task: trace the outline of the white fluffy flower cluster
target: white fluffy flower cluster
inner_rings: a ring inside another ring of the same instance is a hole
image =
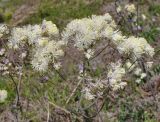
[[[125,10],[126,8],[127,12],[131,13],[135,13],[136,12],[136,8],[134,4],[129,4],[125,5]]]
[[[16,49],[20,47],[21,46],[22,46],[27,43],[30,44],[30,45],[39,43],[39,39],[40,41],[44,34],[45,35],[49,37],[56,35],[60,32],[59,31],[55,24],[54,25],[51,21],[47,21],[45,19],[42,23],[42,25],[31,25],[20,27],[14,27],[11,31],[11,35],[9,40],[9,44],[8,44],[10,48],[12,48]]]
[[[7,93],[8,94],[6,90],[0,90],[0,103],[6,102],[5,101],[7,97]]]
[[[9,33],[9,29],[8,29],[7,25],[3,24],[0,24],[0,38],[4,36],[2,35],[8,34]]]
[[[119,89],[124,88],[125,85],[126,87],[127,83],[122,81],[122,78],[125,74],[126,73],[124,68],[122,67],[120,62],[119,61],[115,63],[111,63],[111,67],[108,73],[108,77],[107,75],[109,83],[109,85],[114,89],[112,90],[116,90],[115,91]]]
[[[11,35],[9,39],[9,43],[8,44],[10,48],[17,49],[26,45],[27,44],[31,45],[32,49],[31,48],[32,52],[31,52],[33,56],[31,63],[34,69],[40,71],[44,71],[48,69],[48,66],[51,61],[54,65],[54,63],[58,63],[55,61],[58,57],[63,55],[63,51],[61,47],[61,46],[65,44],[61,41],[58,41],[57,38],[59,34],[59,31],[55,24],[54,24],[50,21],[48,21],[44,20],[41,25],[31,25],[20,27],[16,27],[11,30]]]
[[[147,78],[147,74],[142,71],[143,70],[137,67],[134,72],[134,73],[137,77],[138,78],[134,81],[139,84],[146,76]]]
[[[0,50],[0,56],[3,56],[4,55],[6,50],[3,48],[1,49]]]
[[[134,4],[124,4],[126,5],[121,5],[117,6],[116,10],[118,13],[126,11],[124,12],[127,12],[129,14],[137,13],[136,12],[136,8]]]
[[[56,59],[64,54],[62,48],[60,47],[64,45],[65,44],[61,41],[57,41],[53,40],[50,41],[46,39],[44,39],[43,42],[41,42],[39,46],[40,46],[40,47],[35,48],[34,52],[35,52],[33,59],[31,63],[34,69],[38,70],[39,71],[46,71],[48,68],[48,66],[50,62],[54,64],[55,66],[56,61],[55,61]]]
[[[152,56],[154,55],[154,50],[147,42],[144,38],[131,36],[132,37],[127,37],[123,35],[121,31],[118,31],[117,27],[114,21],[111,16],[108,13],[102,16],[95,16],[95,15],[90,18],[78,19],[74,20],[69,23],[65,29],[65,30],[62,35],[62,40],[66,41],[71,40],[72,40],[75,42],[75,46],[79,48],[77,49],[84,50],[89,49],[91,45],[95,43],[98,40],[102,40],[102,38],[107,38],[111,40],[117,47],[117,48],[121,53],[123,52],[128,54],[129,53],[135,54],[138,59],[142,54],[146,53],[145,54]],[[131,8],[133,7],[131,4]],[[128,5],[127,9],[129,7]]]
[[[124,53],[128,53],[126,54],[133,53],[138,59],[142,54],[146,54],[151,56],[151,58],[154,54],[154,48],[151,47],[144,38],[137,38],[133,36],[130,37],[125,39],[124,40],[119,46],[118,44],[118,49],[122,54],[122,52]]]
[[[42,25],[42,32],[50,36],[58,35],[59,34],[59,30],[58,30],[57,26],[50,21],[43,20]]]
[[[46,43],[45,46],[39,47],[35,49],[35,53],[33,59],[31,63],[34,69],[40,71],[46,71],[48,68],[49,63],[51,62],[55,65],[56,64],[54,64],[56,59],[64,54],[62,49],[61,48],[61,47],[64,43],[62,41],[58,41],[52,40],[53,41],[49,41],[47,44],[45,40],[44,42]],[[44,43],[43,44],[44,46]]]
[[[0,51],[0,76],[1,74],[4,75],[9,74],[9,69],[11,65],[11,64],[8,59],[4,58],[6,54],[6,52],[7,52],[5,48],[1,48]]]
[[[109,38],[111,37],[113,33],[116,28],[116,25],[114,21],[110,15],[110,14],[107,13],[103,16],[98,16],[94,15],[90,18],[77,19],[70,22],[65,29],[65,30],[62,35],[63,36],[63,40],[67,41],[69,40],[73,40],[75,41],[75,45],[78,49],[83,50],[83,49],[87,49],[98,40],[105,37]]]
[[[94,99],[96,95],[95,95],[91,93],[91,89],[90,89],[86,87],[84,90],[83,89],[85,99],[90,100]]]
[[[86,58],[89,59],[94,55],[94,51],[90,49],[89,49],[84,53]]]
[[[104,89],[106,85],[106,81],[104,80],[99,79],[91,77],[90,77],[85,80],[90,81],[86,84],[88,85],[82,90],[84,92],[84,96],[86,98],[84,99],[91,100],[97,97],[102,95],[103,94],[102,90]]]

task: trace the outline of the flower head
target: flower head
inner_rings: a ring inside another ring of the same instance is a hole
[[[49,21],[43,20],[42,25],[42,29],[43,33],[47,33],[49,35],[56,35],[60,32],[59,31],[56,25],[51,22],[53,21]]]
[[[135,13],[136,11],[135,5],[133,4],[129,4],[125,6],[125,9],[130,13]]]
[[[0,90],[0,103],[4,102],[6,100],[7,96],[7,91],[5,90]]]

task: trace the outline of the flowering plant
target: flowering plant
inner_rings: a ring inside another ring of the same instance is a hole
[[[147,77],[147,70],[153,66],[151,62],[148,69],[147,65],[153,57],[155,53],[154,48],[149,44],[145,38],[135,35],[130,36],[123,33],[118,26],[110,14],[106,13],[107,14],[96,16],[98,15],[92,15],[91,17],[73,20],[69,23],[67,25],[65,29],[61,31],[57,28],[57,26],[50,21],[43,20],[42,24],[36,25],[28,25],[20,27],[15,27],[11,28],[4,24],[0,24],[0,36],[2,44],[2,47],[0,47],[0,70],[1,76],[9,76],[15,85],[19,103],[19,90],[15,81],[14,78],[20,82],[26,74],[25,75],[25,70],[29,68],[30,71],[35,72],[39,72],[43,74],[50,72],[58,73],[61,78],[66,81],[69,80],[70,76],[65,76],[65,78],[61,72],[61,68],[63,70],[64,66],[65,58],[64,58],[67,54],[66,48],[70,46],[80,53],[81,57],[77,63],[75,63],[75,66],[78,67],[76,71],[78,72],[74,77],[77,82],[77,86],[75,87],[66,101],[66,104],[70,104],[69,103],[77,91],[77,90],[81,85],[81,92],[79,100],[80,108],[80,114],[87,118],[93,118],[83,114],[83,109],[81,103],[82,99],[86,100],[93,103],[100,100],[102,101],[102,108],[105,101],[106,97],[110,92],[115,93],[125,89],[131,80],[135,80],[135,83],[140,84],[143,79],[144,81]],[[135,6],[133,4],[129,5],[126,5],[125,8],[129,15],[132,14],[134,15],[136,10]],[[7,96],[7,92],[0,90],[0,102],[5,100]],[[100,64],[101,71],[99,75],[95,75]],[[106,53],[107,57],[104,61],[101,60]],[[121,12],[121,8],[117,7],[117,12]],[[130,76],[129,78],[126,76]]]

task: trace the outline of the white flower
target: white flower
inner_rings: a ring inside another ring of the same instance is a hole
[[[12,63],[8,63],[8,66],[12,66]]]
[[[91,90],[89,88],[85,88],[84,91],[84,96],[87,100],[91,100],[95,98],[95,95],[91,94]]]
[[[126,65],[127,69],[132,70],[134,69],[135,65],[130,62],[127,62]]]
[[[47,70],[48,68],[49,59],[47,58],[45,58],[41,56],[37,57],[34,57],[31,63],[34,69],[38,71],[42,71],[43,72]]]
[[[46,45],[42,47],[38,47],[35,49],[34,50],[34,55],[32,60],[31,63],[34,69],[38,71],[43,71],[43,72],[47,70],[48,68],[49,63],[53,63],[54,64],[55,59],[56,59],[61,56],[63,56],[64,53],[62,49],[61,48],[61,47],[64,43],[60,41],[50,40],[52,41],[49,41]]]
[[[126,82],[123,82],[119,83],[120,88],[122,89],[128,84]]]
[[[11,36],[9,40],[9,47],[12,48],[17,49],[19,46],[20,45],[25,43],[25,40],[27,40],[27,34],[26,36],[27,32],[27,31],[25,27],[23,28],[18,27],[14,27],[11,32]]]
[[[120,6],[118,6],[116,10],[117,10],[118,13],[122,11],[122,7]]]
[[[152,66],[153,64],[153,63],[151,60],[150,62],[146,62],[146,65],[149,70]]]
[[[141,79],[136,79],[136,81],[135,82],[139,84],[141,81]]]
[[[130,13],[135,13],[136,11],[135,5],[133,4],[127,4],[129,5],[125,5],[125,9]]]
[[[118,44],[118,49],[120,52],[121,53],[129,53],[127,54],[131,53],[135,55],[137,59],[138,58],[141,57],[142,54],[146,54],[152,57],[154,54],[154,48],[151,47],[144,38],[137,38],[133,36],[129,37],[129,38],[124,40],[124,42],[122,42],[119,46]]]
[[[3,47],[0,51],[0,56],[4,55],[5,51],[5,49]]]
[[[86,53],[85,51],[85,56],[88,60],[89,59],[93,56],[94,52],[93,50],[89,49],[88,49]]]
[[[8,27],[4,24],[0,24],[0,39],[4,34],[8,34],[9,32],[9,31]]]
[[[61,63],[55,63],[54,66],[55,69],[58,70],[60,69],[61,65]]]
[[[50,35],[56,35],[60,32],[59,31],[56,25],[54,24],[50,21],[43,20],[42,25],[42,29],[43,33],[46,33]]]
[[[21,55],[21,57],[22,59],[26,57],[27,53],[25,52],[24,51]]]
[[[5,71],[1,74],[4,75],[10,74],[9,73],[9,71]]]
[[[142,15],[142,19],[145,20],[146,20],[146,17],[143,13]]]
[[[126,85],[125,81],[124,84],[122,80],[121,82],[122,77],[125,75],[125,69],[121,67],[121,63],[119,62],[115,63],[112,63],[111,66],[112,66],[108,73],[108,77],[110,86],[114,89],[112,90],[117,90],[124,87],[124,85]]]
[[[146,73],[142,73],[140,78],[143,79],[148,75]]]
[[[114,32],[114,29],[111,27],[109,26],[105,28],[104,32],[102,32],[102,37],[105,37],[110,39],[110,37],[111,39]]]
[[[39,46],[43,46],[42,47],[48,44],[49,40],[48,38],[39,38],[37,41]]]
[[[7,96],[7,91],[5,90],[0,90],[0,103],[4,102],[6,100]]]
[[[42,37],[42,29],[40,25],[35,25],[31,26],[33,25],[29,25],[27,26],[27,30],[26,34],[28,38],[28,43],[31,45],[37,43],[38,39]]]
[[[153,48],[148,44],[146,44],[144,49],[146,53],[147,54],[152,57],[153,57],[155,53],[154,48]]]
[[[140,68],[136,68],[134,72],[135,75],[139,76],[142,71]]]
[[[115,31],[112,36],[112,38],[113,42],[117,45],[124,41],[125,38],[127,38],[120,33],[122,32],[119,32]]]
[[[108,38],[110,39],[112,35],[115,30],[116,25],[114,21],[113,21],[111,16],[107,13],[106,14],[102,16],[98,16],[94,15],[90,18],[76,19],[70,22],[65,29],[65,31],[63,31],[62,38],[63,36],[62,40],[68,41],[70,40],[74,40],[75,42],[75,47],[76,47],[81,50],[83,50],[89,48],[90,45],[95,43],[95,42],[101,38]]]

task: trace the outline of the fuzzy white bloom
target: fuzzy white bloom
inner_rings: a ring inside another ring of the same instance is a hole
[[[122,11],[122,7],[120,6],[118,6],[116,10],[117,10],[118,13]]]
[[[112,36],[113,43],[115,43],[117,45],[121,44],[125,39],[126,37],[121,34],[121,32],[115,31]]]
[[[48,42],[48,44],[47,42],[45,46],[41,47],[37,47],[34,51],[35,52],[31,63],[34,69],[38,71],[46,71],[48,68],[49,63],[53,63],[54,64],[55,59],[56,59],[64,54],[62,49],[61,48],[62,44],[63,45],[65,44],[61,41],[58,41],[52,40]]]
[[[135,65],[130,62],[126,62],[126,65],[127,69],[132,70],[134,69]]]
[[[139,84],[141,81],[141,79],[136,79],[136,81],[135,82]]]
[[[48,67],[49,63],[53,63],[54,65],[55,59],[63,55],[63,51],[61,48],[61,46],[65,44],[63,41],[59,41],[55,40],[54,35],[57,37],[59,33],[59,31],[55,24],[54,24],[50,21],[48,21],[44,20],[42,24],[43,25],[31,25],[20,27],[14,27],[11,31],[11,35],[8,42],[8,45],[10,48],[17,49],[24,46],[29,44],[32,48],[31,47],[33,57],[31,61],[33,68],[39,71],[46,71]],[[23,58],[26,56],[24,54],[20,56]]]
[[[12,48],[18,49],[16,48],[20,47],[18,46],[27,42],[25,42],[27,39],[26,31],[27,32],[25,27],[23,28],[18,27],[14,27],[11,32],[11,36],[9,40],[9,47]]]
[[[108,26],[109,27],[106,27],[104,31],[103,31],[101,35],[103,36],[101,37],[105,37],[111,39],[114,32],[114,29],[112,27]]]
[[[7,91],[5,90],[0,90],[0,103],[6,102],[5,101],[7,97]]]
[[[12,63],[8,63],[8,66],[12,66]]]
[[[43,55],[39,56],[35,55],[34,58],[33,58],[31,63],[34,69],[38,71],[43,71],[43,72],[47,70],[48,69],[49,59],[48,58],[44,58],[44,56]],[[36,56],[37,56],[37,57],[36,58]]]
[[[127,4],[126,6],[125,4],[125,9],[130,13],[135,13],[136,11],[135,5],[133,4]]]
[[[89,49],[88,49],[86,53],[85,51],[85,56],[88,60],[89,59],[93,56],[94,52],[93,50]]]
[[[26,57],[27,55],[26,51],[25,53],[24,51],[21,55],[21,57],[22,59]]]
[[[84,90],[83,89],[85,99],[90,100],[94,99],[95,97],[96,96],[92,94],[90,89],[86,87]]]
[[[121,78],[122,80],[122,78],[125,74],[126,73],[124,68],[121,67],[121,63],[119,62],[115,63],[113,63],[111,64],[111,68],[108,73],[109,84],[110,84],[113,89],[113,90],[117,90],[121,88],[124,88],[125,85],[127,85],[127,83],[122,81]]]
[[[43,38],[39,38],[37,41],[39,46],[42,47],[46,46],[48,44],[49,40],[48,38],[44,37]]]
[[[43,33],[47,33],[49,35],[56,35],[60,32],[59,31],[56,25],[51,22],[53,21],[49,21],[43,20],[42,25],[42,29]]]
[[[23,46],[26,42],[27,44],[27,42],[31,45],[39,43],[39,39],[43,37],[43,34],[47,34],[49,37],[55,35],[56,35],[60,32],[59,31],[55,24],[54,24],[50,21],[48,21],[44,20],[42,24],[43,25],[30,25],[21,27],[17,27],[13,28],[11,32],[11,36],[9,40],[9,44],[8,44],[10,48],[14,48],[15,49],[19,48],[20,44],[21,45]],[[41,40],[43,41],[45,40]],[[41,42],[43,43],[45,42]]]
[[[136,68],[134,72],[135,75],[139,76],[141,74],[142,70],[143,69],[137,68]]]
[[[113,21],[111,16],[107,13],[106,14],[102,16],[98,16],[94,15],[90,18],[77,19],[70,22],[65,29],[65,30],[62,35],[64,41],[74,40],[75,42],[75,46],[79,48],[81,50],[88,48],[91,44],[93,44],[98,40],[101,38],[106,38],[104,37],[110,38],[115,30],[116,26],[115,22]]]
[[[40,25],[28,25],[27,28],[26,34],[28,38],[28,43],[31,45],[37,43],[37,41],[40,37],[41,39],[42,33],[42,29]]]
[[[104,88],[104,84],[100,81],[98,82],[96,82],[95,86],[99,88]]]
[[[146,15],[142,14],[142,19],[145,20],[146,20]]]
[[[20,44],[22,46],[26,43],[28,42],[30,45],[33,44],[35,44],[37,40],[37,39],[41,37],[42,31],[41,27],[38,25],[33,25],[35,26],[29,25],[27,26],[19,27],[15,27],[11,30],[11,34],[8,45],[9,45],[10,48],[14,48],[15,49],[19,48]]]
[[[3,24],[0,24],[0,39],[4,34],[8,34],[9,33],[9,29],[8,29],[7,25]]]
[[[148,75],[146,73],[142,73],[140,76],[141,79],[143,79]]]
[[[0,50],[0,56],[4,55],[5,51],[5,49],[3,48],[1,49]]]
[[[122,52],[127,53],[131,53],[136,54],[134,55],[138,58],[141,57],[142,54],[146,54],[151,56],[151,58],[154,54],[154,48],[151,47],[144,38],[137,38],[133,36],[132,36],[127,39],[125,39],[123,43],[122,43],[118,46],[118,50],[122,53]]]
[[[149,70],[152,66],[153,64],[153,61],[149,61],[151,62],[146,62],[146,66]]]
[[[55,69],[58,70],[61,68],[61,63],[59,62],[57,63],[55,63],[54,66]]]

